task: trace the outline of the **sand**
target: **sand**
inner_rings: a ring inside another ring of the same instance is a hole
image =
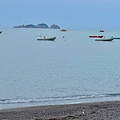
[[[0,110],[0,120],[120,120],[120,101],[105,101],[107,102],[102,102],[88,103],[76,104],[64,105],[60,105],[42,106],[33,107],[17,108],[3,110]]]

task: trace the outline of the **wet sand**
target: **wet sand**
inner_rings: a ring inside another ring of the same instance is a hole
[[[60,105],[42,106],[33,107],[17,108],[3,110],[0,110],[0,120],[120,120],[120,101],[105,101],[107,102],[102,102],[88,103],[76,104],[64,105]]]

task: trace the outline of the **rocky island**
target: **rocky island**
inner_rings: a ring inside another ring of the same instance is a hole
[[[43,23],[36,25],[31,24],[25,25],[14,26],[13,28],[45,28],[56,29],[60,29],[60,27],[59,26],[54,24],[49,27],[47,24]]]
[[[54,24],[50,26],[50,28],[55,29],[59,29],[61,28],[57,25]]]

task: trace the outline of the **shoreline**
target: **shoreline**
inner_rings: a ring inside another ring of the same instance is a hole
[[[40,106],[30,107],[14,108],[8,109],[0,110],[0,120],[6,119],[7,120],[109,120],[120,120],[120,101],[106,101],[102,102],[96,102],[84,103],[74,104],[56,105]]]

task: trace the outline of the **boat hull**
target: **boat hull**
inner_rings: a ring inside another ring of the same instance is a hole
[[[120,38],[112,38],[115,39],[120,39]]]
[[[113,37],[109,38],[104,38],[98,39],[100,38],[94,40],[97,41],[112,41],[113,39]]]
[[[64,29],[61,29],[63,30],[59,30],[62,31],[68,31]]]
[[[53,41],[57,38],[55,37],[51,38],[37,38],[37,40],[46,41]]]
[[[102,38],[104,36],[88,36],[91,38]]]

